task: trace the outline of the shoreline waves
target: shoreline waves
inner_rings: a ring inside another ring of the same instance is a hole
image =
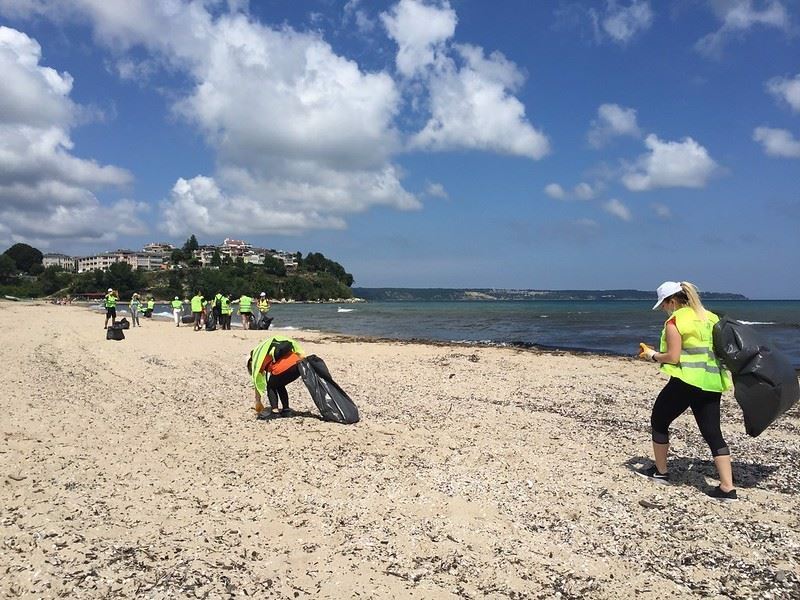
[[[27,597],[204,597],[486,599],[530,598],[797,597],[800,593],[800,527],[796,470],[800,460],[800,415],[796,408],[755,439],[747,436],[733,394],[723,394],[722,428],[731,449],[740,502],[723,506],[707,499],[703,491],[716,484],[712,458],[689,413],[673,425],[672,486],[657,486],[631,471],[650,462],[649,414],[664,380],[652,364],[628,358],[478,345],[434,344],[297,330],[291,332],[307,353],[323,357],[337,381],[356,401],[363,420],[352,427],[322,422],[301,381],[288,386],[296,417],[257,422],[245,365],[246,353],[269,331],[202,332],[145,319],[121,341],[105,341],[101,315],[78,307],[0,302],[0,403],[3,443],[0,453],[0,561],[4,566],[0,595]]]

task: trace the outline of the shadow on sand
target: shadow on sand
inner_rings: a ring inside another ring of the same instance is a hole
[[[707,491],[710,487],[706,479],[707,477],[715,481],[719,479],[713,460],[693,458],[669,457],[670,482],[677,485],[687,485],[692,486],[702,491]],[[767,479],[778,470],[778,466],[738,462],[734,459],[732,465],[734,482],[737,488],[754,488]],[[627,460],[624,465],[633,471],[648,467],[653,463],[651,457],[637,456]]]

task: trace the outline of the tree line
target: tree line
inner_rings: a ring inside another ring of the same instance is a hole
[[[132,269],[127,263],[118,262],[111,265],[108,270],[94,270],[78,274],[65,271],[55,266],[44,268],[42,264],[43,255],[39,250],[26,244],[15,244],[0,255],[0,294],[22,297],[40,297],[54,294],[76,296],[89,293],[101,293],[110,287],[119,291],[123,299],[135,292],[151,294],[157,299],[186,298],[199,289],[207,296],[219,293],[229,293],[236,297],[246,294],[256,295],[264,291],[270,298],[285,298],[300,301],[315,301],[333,298],[352,298],[353,277],[341,265],[319,253],[297,254],[297,269],[289,274],[282,260],[268,256],[262,265],[245,263],[241,258],[219,257],[219,261],[212,259],[210,268],[203,268],[192,255],[192,250],[197,249],[197,240],[193,234],[181,249],[176,249],[170,259],[173,269],[147,272]]]

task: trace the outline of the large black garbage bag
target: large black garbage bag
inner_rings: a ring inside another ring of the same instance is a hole
[[[113,340],[117,341],[124,340],[125,338],[124,332],[122,327],[120,327],[118,322],[107,329],[106,338],[108,340]]]
[[[352,400],[332,378],[328,369],[323,360],[315,355],[310,355],[299,362],[298,366],[301,376],[324,420],[344,424],[353,424],[359,421],[358,409]]]
[[[216,330],[217,326],[217,319],[215,314],[212,312],[207,315],[205,326],[206,331],[212,331]]]
[[[193,323],[194,321],[194,317],[193,313],[188,315],[183,315],[181,318],[181,323],[186,324]]]
[[[257,329],[262,330],[268,330],[274,318],[269,317],[264,314],[262,314],[257,323]]]
[[[130,322],[124,317],[118,321],[116,321],[115,325],[119,326],[120,329],[129,329],[130,327]]]
[[[732,374],[734,385],[734,395],[744,414],[746,432],[755,438],[779,417],[795,405],[800,397],[800,385],[795,371],[788,359],[771,346],[758,331],[749,326],[724,316],[714,327],[713,333],[715,353]]]

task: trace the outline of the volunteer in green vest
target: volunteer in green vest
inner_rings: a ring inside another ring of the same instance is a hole
[[[232,304],[239,304],[239,313],[241,317],[243,330],[250,329],[252,314],[252,303],[253,299],[249,296],[244,294],[237,300],[232,301]]]
[[[191,299],[191,308],[194,319],[194,331],[198,331],[201,330],[203,321],[203,304],[204,298],[202,295],[201,291],[198,290],[195,295]]]
[[[173,311],[173,315],[176,326],[180,326],[182,307],[182,303],[177,295],[175,296],[173,301],[171,301],[171,306]]]
[[[639,475],[661,482],[669,482],[667,458],[669,447],[669,425],[687,409],[691,408],[701,433],[711,451],[721,484],[707,493],[712,499],[734,502],[738,497],[733,483],[730,452],[721,432],[720,419],[721,393],[731,387],[730,377],[714,355],[712,331],[714,324],[719,320],[718,316],[703,307],[696,287],[692,283],[667,281],[657,288],[657,302],[652,310],[662,308],[669,316],[664,325],[658,351],[641,342],[639,357],[660,364],[662,372],[671,377],[656,399],[651,416],[652,438],[655,464],[648,469],[638,471]]]
[[[147,301],[145,313],[145,317],[147,318],[151,318],[154,310],[155,302],[154,297],[150,296]]]
[[[139,311],[141,304],[140,298],[138,293],[133,293],[129,306],[131,317],[131,327],[135,327],[140,326],[139,317]]]
[[[300,377],[298,364],[303,357],[303,351],[298,342],[285,336],[273,336],[264,340],[253,349],[247,362],[247,369],[250,374],[255,391],[255,408],[259,419],[270,419],[282,416],[291,416],[291,411],[286,386]],[[269,400],[270,410],[265,412],[262,402],[265,392]],[[278,410],[278,402],[280,398],[282,410]]]
[[[270,304],[266,296],[266,292],[261,292],[257,305],[259,311],[262,316],[266,315],[270,309]]]
[[[220,300],[221,309],[220,307],[221,317],[220,321],[221,325],[221,329],[226,330],[230,330],[230,326],[231,320],[232,309],[230,297],[230,294],[222,294]]]
[[[112,327],[115,323],[116,317],[116,303],[119,295],[111,288],[108,288],[107,293],[104,297],[104,306],[106,310],[106,315],[104,325],[104,329],[107,329],[109,317],[111,319]]]

